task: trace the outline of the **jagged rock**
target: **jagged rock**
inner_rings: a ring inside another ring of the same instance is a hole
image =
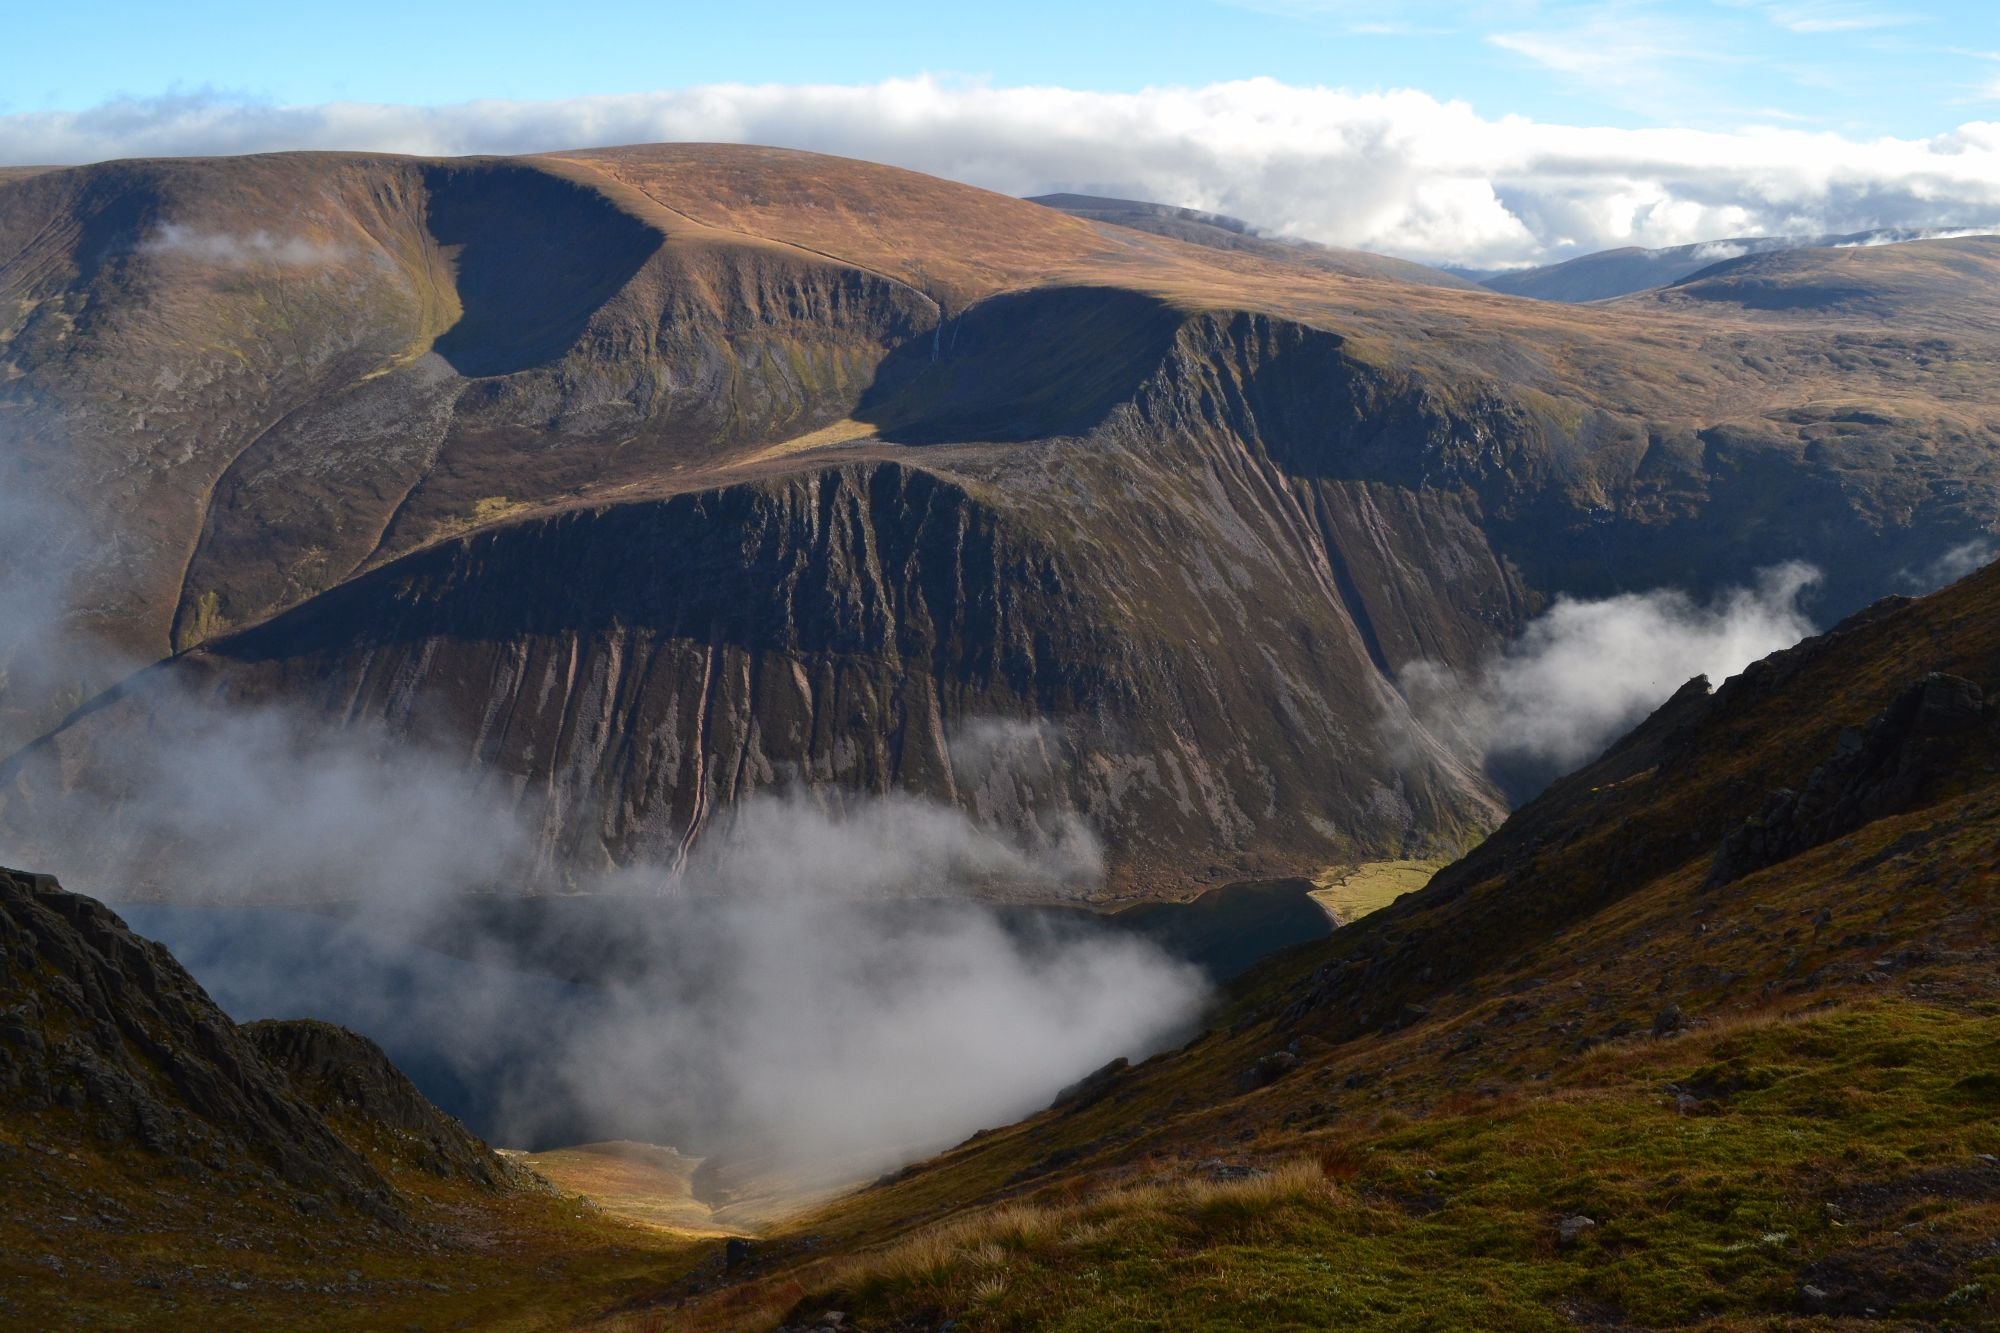
[[[1983,725],[1985,700],[1982,689],[1973,682],[1944,673],[1932,673],[1924,678],[1918,689],[1914,716],[1911,721],[1912,729],[1918,736],[1940,736],[1955,735]]]
[[[1246,1088],[1253,1089],[1269,1085],[1293,1070],[1300,1062],[1293,1052],[1281,1050],[1264,1054],[1247,1070],[1243,1080]]]
[[[1655,1038],[1662,1038],[1676,1034],[1686,1029],[1689,1025],[1688,1020],[1678,1004],[1670,1003],[1659,1011],[1653,1022],[1652,1033]]]
[[[76,1110],[86,1131],[102,1146],[130,1145],[208,1176],[227,1175],[264,1188],[273,1180],[289,1191],[339,1200],[386,1221],[400,1221],[387,1182],[308,1105],[163,947],[134,935],[116,915],[95,900],[65,892],[49,877],[0,869],[0,947],[21,963],[0,976],[0,1045],[7,1053],[0,1085],[8,1109],[31,1113],[56,1105]],[[222,1144],[219,1164],[195,1165],[203,1144]]]
[[[0,948],[14,965],[0,971],[0,1111],[12,1125],[35,1125],[47,1156],[69,1156],[68,1141],[118,1161],[156,1160],[159,1169],[182,1179],[173,1192],[221,1210],[250,1195],[284,1204],[303,1222],[410,1232],[416,1223],[405,1198],[375,1164],[386,1159],[495,1188],[548,1187],[539,1178],[506,1163],[427,1102],[372,1042],[325,1023],[294,1022],[235,1025],[164,947],[136,935],[102,903],[64,891],[50,878],[0,869]],[[0,1196],[21,1168],[0,1156]]]
[[[531,1175],[500,1157],[462,1125],[431,1104],[372,1040],[334,1025],[310,1020],[252,1022],[240,1029],[272,1065],[284,1071],[295,1093],[352,1136],[368,1136],[393,1154],[438,1177],[464,1179],[492,1189],[530,1183]]]
[[[1934,672],[1913,682],[1859,733],[1843,732],[1834,756],[1814,769],[1802,787],[1773,789],[1757,811],[1724,839],[1716,853],[1704,887],[1716,888],[1910,806],[1934,780],[1950,768],[1952,755],[1986,729],[1985,697],[1979,685],[1959,677]]]
[[[1558,1243],[1565,1247],[1574,1245],[1586,1234],[1596,1228],[1598,1224],[1594,1219],[1583,1215],[1571,1215],[1560,1218],[1556,1228]]]
[[[1094,1103],[1110,1090],[1118,1075],[1129,1068],[1129,1060],[1121,1055],[1081,1079],[1061,1089],[1051,1103],[1050,1109],[1067,1108],[1075,1110]]]

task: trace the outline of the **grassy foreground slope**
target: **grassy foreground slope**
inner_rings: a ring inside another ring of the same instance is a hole
[[[1109,1077],[1041,1117],[985,1135],[802,1223],[797,1238],[765,1244],[748,1279],[715,1293],[665,1292],[616,1328],[813,1326],[830,1309],[858,1328],[1666,1327],[1994,1326],[2000,1317],[2000,1028],[2000,744],[1984,688],[2000,683],[2000,567],[1925,599],[1883,606],[1754,668],[1714,692],[1695,682],[1596,764],[1559,784],[1426,888],[1253,973],[1215,1029],[1182,1050]]]

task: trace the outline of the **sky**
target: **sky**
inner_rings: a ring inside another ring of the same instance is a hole
[[[566,12],[504,0],[288,6],[195,0],[181,4],[14,5],[0,57],[0,163],[75,162],[116,156],[341,147],[427,152],[530,151],[648,138],[750,138],[889,161],[1016,193],[1058,188],[1128,193],[1236,213],[1272,231],[1447,263],[1521,264],[1618,244],[1674,244],[1792,227],[1983,226],[2000,193],[2000,7],[1952,0],[1891,4],[1862,0],[1478,0],[1456,4],[1362,0],[1017,0],[1005,6],[600,0]]]

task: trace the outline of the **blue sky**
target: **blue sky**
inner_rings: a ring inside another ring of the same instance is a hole
[[[554,17],[557,7],[502,0],[367,1],[301,6],[197,0],[183,5],[97,0],[13,5],[0,64],[0,113],[85,109],[114,99],[177,92],[292,105],[344,100],[429,105],[482,98],[553,99],[724,83],[863,83],[925,73],[1002,85],[1051,84],[1079,90],[1124,91],[1267,76],[1287,84],[1367,90],[1410,88],[1469,103],[1482,114],[1601,126],[1780,124],[1823,127],[1852,135],[1923,135],[1970,120],[2000,117],[2000,6],[1951,0],[1895,4],[1864,0],[1730,0],[1385,4],[1361,0],[1158,0],[1093,3],[1018,0],[994,7],[896,0],[865,4],[596,1]]]
[[[699,139],[770,144],[882,161],[1016,195],[1068,190],[1149,199],[1232,214],[1274,233],[1467,267],[1520,266],[1618,246],[1665,246],[1743,236],[2000,229],[2000,3],[1867,0],[1174,0],[837,3],[596,0],[566,14],[509,0],[351,0],[337,6],[42,1],[13,7],[0,51],[0,164],[316,149],[365,149],[429,155],[539,152],[608,144]]]

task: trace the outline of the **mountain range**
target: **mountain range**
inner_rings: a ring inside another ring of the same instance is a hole
[[[20,532],[69,551],[61,632],[90,641],[39,695],[17,684],[5,702],[15,741],[0,816],[20,860],[79,844],[68,797],[130,802],[128,748],[191,694],[416,739],[509,791],[552,883],[579,867],[684,861],[752,793],[803,788],[834,802],[897,789],[1037,839],[1079,822],[1110,848],[1104,895],[1170,896],[1234,878],[1468,848],[1505,814],[1495,781],[1413,716],[1401,681],[1414,662],[1472,674],[1553,600],[1670,586],[1707,596],[1784,560],[1820,568],[1824,615],[1858,608],[1995,523],[1992,293],[2000,242],[1976,238],[1746,256],[1689,282],[1586,308],[1512,300],[1378,258],[1243,241],[1230,228],[1099,200],[1047,207],[880,166],[769,149],[674,145],[485,160],[318,154],[123,162],[18,175],[0,184],[0,423]],[[94,844],[139,891],[166,892],[172,863],[100,827]]]
[[[1572,302],[1604,300],[1679,283],[1715,266],[1750,257],[1796,250],[1870,248],[1938,238],[1947,235],[1991,234],[1992,228],[1985,232],[1944,233],[1892,228],[1837,235],[1744,237],[1662,248],[1623,247],[1585,255],[1551,265],[1477,275],[1482,285],[1500,292],[1539,299]]]

